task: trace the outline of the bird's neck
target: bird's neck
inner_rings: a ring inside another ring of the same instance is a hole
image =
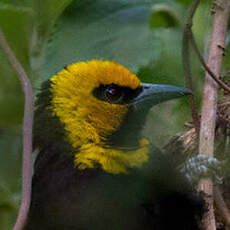
[[[149,155],[149,142],[145,139],[141,139],[139,143],[139,147],[135,150],[121,149],[116,149],[108,147],[104,147],[94,143],[83,144],[79,149],[79,150],[75,155],[75,164],[78,169],[82,170],[88,168],[94,168],[101,167],[105,171],[109,173],[115,174],[128,173],[130,168],[141,168],[144,163],[148,161]]]
[[[124,118],[122,122],[122,123],[118,129],[106,137],[106,144],[116,149],[132,149],[134,150],[139,148],[139,143],[141,139],[141,131],[142,131],[145,124],[146,118],[148,111],[141,111],[138,113],[137,111],[133,112],[133,108],[129,108],[128,112]]]
[[[81,145],[79,149],[78,153],[75,154],[75,164],[79,169],[92,168],[96,167],[99,165],[104,171],[115,174],[123,173],[127,173],[130,168],[138,168],[142,167],[143,163],[148,162],[149,152],[149,142],[145,139],[141,138],[141,131],[145,122],[147,113],[144,111],[142,111],[137,118],[137,113],[133,113],[130,109],[124,118],[124,119],[119,129],[118,129],[109,135],[100,143],[96,143],[92,142]]]
[[[127,173],[129,168],[139,168],[148,160],[149,148],[148,141],[144,139],[141,139],[140,133],[145,121],[145,114],[141,113],[138,117],[132,115],[131,109],[125,117],[119,129],[109,135],[101,141],[95,142],[89,140],[77,146],[73,146],[66,135],[66,131],[63,124],[59,120],[58,118],[52,115],[52,111],[50,109],[50,99],[51,97],[49,89],[49,81],[43,87],[43,89],[37,102],[37,109],[35,115],[34,138],[34,146],[39,148],[42,152],[42,149],[52,148],[60,152],[60,154],[73,154],[75,158],[75,165],[78,169],[93,168],[100,167],[107,172],[115,174],[122,173]]]

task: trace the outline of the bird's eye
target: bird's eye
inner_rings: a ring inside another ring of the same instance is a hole
[[[119,100],[121,100],[123,96],[123,92],[119,87],[113,86],[109,86],[109,87],[105,89],[104,94],[105,94],[105,98],[111,103],[117,103],[121,101]]]

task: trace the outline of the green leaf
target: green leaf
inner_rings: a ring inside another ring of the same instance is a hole
[[[149,27],[149,23],[150,1],[138,0],[140,1],[106,0],[99,0],[97,1],[85,1],[80,4],[74,2],[63,14],[50,43],[42,73],[43,79],[48,78],[66,65],[75,62],[84,61],[92,59],[106,59],[113,60],[124,65],[135,72],[140,65],[144,65],[158,58],[161,48],[161,44],[159,40],[155,39],[153,32]]]
[[[190,6],[191,5],[193,0],[173,0],[176,2],[181,4],[185,6]],[[210,4],[210,0],[203,0],[202,3],[208,3],[209,2]]]
[[[160,40],[162,49],[161,48],[161,53],[159,57],[156,61],[149,64],[140,68],[137,74],[143,81],[147,82],[151,82],[163,84],[175,84],[179,86],[183,86],[184,82],[182,67],[181,51],[182,35],[181,37],[182,29],[180,28],[161,28],[157,29],[153,29],[156,39]]]
[[[34,0],[34,7],[33,5],[34,10],[36,13],[36,20],[38,27],[38,33],[42,40],[44,36],[46,38],[52,27],[57,19],[61,14],[66,7],[70,4],[72,0],[45,0],[47,1],[41,0]]]
[[[181,55],[182,41],[182,27],[172,27],[170,28],[163,28],[153,29],[155,36],[160,40],[162,44],[161,54],[158,60],[140,68],[137,74],[143,82],[152,82],[162,84],[169,84],[185,87],[185,78],[182,67],[182,59]],[[179,99],[156,106],[152,110],[149,119],[153,119],[147,124],[152,124],[148,127],[146,136],[150,138],[154,144],[158,145],[164,143],[166,144],[170,136],[174,135],[176,132],[180,132],[185,122],[191,119],[191,113],[188,102],[187,97]],[[192,52],[191,61],[193,82],[195,91],[194,92],[199,104],[202,88],[203,72],[200,63],[196,56]]]
[[[21,133],[22,133],[21,127],[13,127],[5,129],[0,129],[0,189],[4,187],[8,189],[14,193],[17,192],[20,187],[20,183],[19,178],[21,175],[21,163],[22,141]]]
[[[31,46],[31,66],[33,70],[33,74],[36,81],[39,77],[40,71],[44,58],[44,54],[46,51],[46,47],[50,33],[56,21],[59,17],[65,8],[69,5],[72,0],[45,0],[47,1],[39,0],[34,0],[33,4],[33,8],[35,12],[35,22],[33,38]]]
[[[9,4],[16,7],[17,6],[23,7],[27,6],[27,7],[32,5],[33,1],[29,0],[0,0],[0,3],[7,4]]]
[[[182,4],[186,6],[187,6],[191,5],[192,1],[193,0],[174,0],[174,1]]]
[[[21,187],[20,183],[21,169],[21,160],[22,140],[20,134],[21,130],[18,126],[17,128],[5,129],[0,129],[0,229],[5,230],[12,229],[13,225],[15,221],[18,209],[18,206],[20,198]]]
[[[33,19],[33,14],[30,8],[20,7],[16,7],[9,5],[0,4],[0,26],[2,29],[9,44],[13,50],[16,56],[27,72],[29,76],[31,75],[30,62],[30,42],[32,33]],[[0,59],[1,57],[0,68],[1,72],[0,79],[1,84],[0,85],[0,127],[5,126],[14,125],[20,123],[21,121],[23,110],[23,96],[19,80],[17,75],[15,71],[12,67],[7,58],[4,52],[0,48]]]
[[[9,5],[0,4],[0,26],[2,29],[9,44],[22,65],[23,65],[26,70],[30,70],[29,63],[30,46],[30,42],[32,34],[33,22],[33,12],[31,8],[25,7],[16,7]]]
[[[168,27],[173,27],[182,26],[183,24],[184,13],[185,9],[181,5],[171,2],[167,2],[165,3],[158,3],[154,4],[151,8],[150,21],[150,26],[151,28]]]

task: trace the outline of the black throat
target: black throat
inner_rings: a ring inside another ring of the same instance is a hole
[[[128,112],[124,118],[121,125],[117,130],[105,138],[107,139],[106,143],[108,146],[112,146],[114,148],[131,150],[129,149],[137,149],[139,146],[139,142],[141,138],[141,131],[142,131],[145,124],[147,113],[148,115],[148,110],[135,111],[134,107],[130,106],[128,110]]]

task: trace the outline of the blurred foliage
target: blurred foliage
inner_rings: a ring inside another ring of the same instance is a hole
[[[66,64],[93,59],[106,59],[113,60],[124,65],[136,73],[142,81],[185,86],[181,60],[182,33],[188,7],[192,0],[99,0],[95,1],[87,0],[0,0],[0,26],[3,30],[10,45],[32,80],[36,92],[42,82],[63,68]],[[0,230],[6,230],[11,229],[17,210],[20,195],[21,125],[23,110],[23,94],[15,72],[0,48],[0,109]],[[144,134],[148,136],[155,144],[166,143],[169,137],[182,129],[184,121],[191,120],[188,102],[186,98],[156,106],[151,111]],[[210,0],[202,1],[195,16],[193,30],[200,49],[206,56],[208,41],[208,36],[210,28]],[[192,52],[191,56],[195,95],[199,106],[202,87],[203,70],[199,62]],[[230,58],[228,45],[225,60],[225,69],[229,68]]]
[[[21,184],[20,186],[21,181],[20,177],[21,173],[21,166],[20,168],[21,160],[21,145],[22,139],[20,133],[20,128],[16,127],[11,128],[7,128],[7,130],[2,128],[0,130],[0,229],[5,230],[12,229],[13,224],[17,215],[19,201],[20,199],[20,190]]]
[[[23,65],[28,72],[30,72],[30,68],[29,63],[30,56],[29,52],[30,46],[30,39],[32,32],[32,12],[29,8],[23,7],[16,7],[9,5],[4,5],[0,4],[0,25],[5,34],[10,45],[13,49],[16,55],[19,60]],[[0,116],[0,126],[16,125],[20,123],[23,112],[23,97],[19,82],[15,72],[11,67],[11,66],[7,59],[1,51],[0,54],[1,59],[0,66],[1,73],[0,78],[1,83],[0,86],[0,103],[1,107]]]

